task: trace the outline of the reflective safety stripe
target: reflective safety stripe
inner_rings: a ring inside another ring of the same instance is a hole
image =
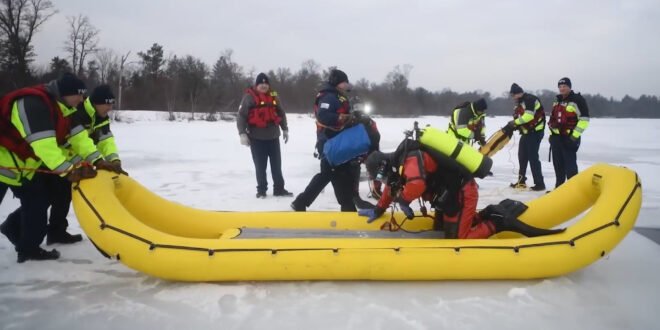
[[[580,117],[579,120],[583,121],[590,122],[590,117]]]
[[[542,131],[545,127],[545,123],[543,122],[539,122],[539,124],[535,127],[535,131]]]
[[[70,160],[69,161],[74,164],[78,164],[82,162],[82,157],[78,155],[77,155]]]
[[[575,112],[577,115],[579,117],[581,113],[580,112],[579,108],[575,102],[568,102],[568,103],[566,106],[566,110],[570,112]]]
[[[113,136],[112,132],[107,133],[109,134],[100,135],[99,140],[99,142],[107,139],[113,137]]]
[[[28,122],[26,110],[24,104],[24,99],[22,98],[17,101],[17,107],[20,120],[23,125],[24,131],[26,135],[27,136],[31,135],[31,129]]]
[[[72,137],[73,136],[85,130],[85,129],[82,125],[78,125],[72,129],[71,129],[70,133]]]
[[[114,153],[110,154],[106,156],[105,157],[106,160],[110,161],[114,160],[119,159],[119,157],[117,153]]]
[[[0,169],[0,175],[1,175],[12,180],[15,180],[19,177],[12,171],[7,169],[1,168]]]
[[[64,172],[68,170],[69,168],[73,167],[73,163],[72,165],[69,161],[65,161],[60,165],[56,168],[52,170],[56,172]]]
[[[56,136],[55,130],[48,130],[26,136],[25,140],[29,143],[31,143],[42,139],[54,137]]]
[[[100,157],[102,157],[101,156],[100,152],[96,151],[95,152],[88,156],[85,160],[90,163]]]
[[[575,127],[574,130],[575,131],[579,133],[583,133],[584,131],[584,129],[580,127]]]

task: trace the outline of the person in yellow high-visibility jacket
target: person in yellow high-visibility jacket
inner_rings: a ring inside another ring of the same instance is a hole
[[[510,95],[515,102],[513,118],[503,130],[512,134],[513,130],[518,130],[521,136],[518,150],[519,166],[519,173],[518,180],[510,185],[512,188],[527,188],[526,176],[528,162],[531,168],[534,184],[530,189],[534,191],[542,191],[546,189],[541,164],[539,157],[539,150],[540,144],[543,138],[546,120],[545,119],[545,112],[540,100],[534,95],[526,93],[518,84],[513,83],[510,90]]]
[[[452,132],[460,141],[471,144],[476,141],[479,145],[483,145],[486,143],[485,132],[485,112],[487,109],[487,102],[482,98],[474,102],[466,102],[454,108],[452,111],[449,124],[448,132]]]
[[[110,119],[108,114],[112,109],[115,98],[111,88],[107,85],[101,85],[94,88],[90,96],[77,106],[77,111],[72,115],[76,122],[85,128],[99,151],[106,161],[112,166],[112,170],[117,173],[127,174],[122,168],[115,139],[110,129]],[[47,245],[55,243],[70,244],[82,240],[82,235],[71,235],[66,232],[68,225],[67,216],[69,212],[71,203],[71,182],[59,176],[49,176],[49,185],[56,193],[51,195],[51,204],[47,238]],[[72,151],[73,157],[69,160],[77,164],[83,159]]]
[[[109,169],[108,164],[99,152],[83,127],[76,124],[71,115],[75,112],[75,107],[81,102],[86,91],[85,84],[72,74],[65,74],[59,79],[43,85],[19,89],[4,96],[0,102],[0,182],[9,186],[15,197],[19,198],[21,205],[17,210],[10,214],[6,221],[0,225],[0,230],[15,246],[18,256],[17,261],[58,259],[60,255],[56,250],[47,251],[39,247],[47,233],[47,214],[52,198],[58,194],[52,191],[49,179],[58,175],[74,182],[86,178],[95,176],[95,170],[89,166],[76,167],[67,157],[69,148],[86,161],[100,169]]]

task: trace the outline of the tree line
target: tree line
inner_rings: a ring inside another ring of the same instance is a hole
[[[154,42],[149,48],[135,53],[117,54],[114,50],[100,47],[99,32],[85,15],[67,17],[69,32],[62,41],[63,55],[51,59],[49,65],[35,65],[32,39],[46,21],[57,13],[50,0],[0,0],[0,93],[5,93],[17,88],[54,79],[66,72],[72,72],[84,79],[90,89],[102,83],[111,85],[119,96],[118,109],[183,111],[210,114],[236,111],[245,89],[253,84],[254,78],[258,73],[244,67],[235,60],[231,49],[225,49],[211,66],[192,54],[178,55],[166,53],[162,45]],[[497,96],[478,90],[460,93],[451,90],[431,91],[421,87],[412,88],[408,83],[413,68],[410,64],[393,67],[382,82],[371,82],[365,79],[358,79],[347,72],[354,86],[352,95],[372,104],[377,114],[387,116],[448,115],[453,107],[463,102],[485,97],[489,105],[488,113],[495,115],[511,115],[513,104],[506,93]],[[324,68],[312,59],[303,62],[297,70],[281,67],[267,71],[272,87],[277,90],[287,112],[307,113],[312,111],[314,98],[318,89],[332,67]],[[593,117],[629,117],[660,118],[660,102],[656,95],[643,95],[638,98],[627,96],[619,100],[599,95],[584,94]],[[555,97],[556,90],[531,91],[539,97],[548,112]]]

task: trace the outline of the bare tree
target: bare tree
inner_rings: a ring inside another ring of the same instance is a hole
[[[115,52],[111,49],[103,48],[96,52],[96,60],[99,66],[99,79],[101,84],[107,84],[110,73],[113,70],[118,70],[119,64],[119,60]]]
[[[0,38],[2,38],[2,47],[5,48],[6,58],[3,65],[7,67],[11,73],[9,77],[16,86],[24,85],[30,77],[29,64],[33,56],[32,38],[44,22],[57,12],[53,7],[51,1],[45,0],[0,0]]]
[[[95,53],[98,49],[98,38],[99,30],[92,25],[87,16],[78,15],[77,17],[73,16],[67,17],[70,29],[68,38],[65,42],[65,49],[71,56],[74,74],[82,74],[84,71],[85,58],[89,55]]]
[[[119,110],[122,109],[122,86],[123,80],[124,68],[129,57],[131,52],[129,51],[124,55],[122,55],[119,64],[119,69],[118,90],[118,105],[117,109]]]

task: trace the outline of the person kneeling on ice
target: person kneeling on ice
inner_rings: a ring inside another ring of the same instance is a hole
[[[405,152],[384,153],[377,151],[372,153],[366,160],[367,169],[371,178],[376,181],[382,181],[385,187],[376,207],[372,209],[362,209],[358,211],[359,215],[368,217],[369,224],[379,218],[394,200],[409,220],[416,216],[409,204],[419,198],[432,202],[436,210],[434,227],[438,230],[440,219],[442,220],[446,238],[473,239],[487,238],[496,233],[503,231],[514,231],[530,237],[556,233],[562,230],[547,230],[528,226],[516,218],[528,208],[522,202],[506,200],[497,205],[491,205],[477,214],[478,187],[474,179],[470,176],[441,165],[430,153],[419,149],[408,151],[403,148]],[[438,198],[441,194],[445,198]]]

